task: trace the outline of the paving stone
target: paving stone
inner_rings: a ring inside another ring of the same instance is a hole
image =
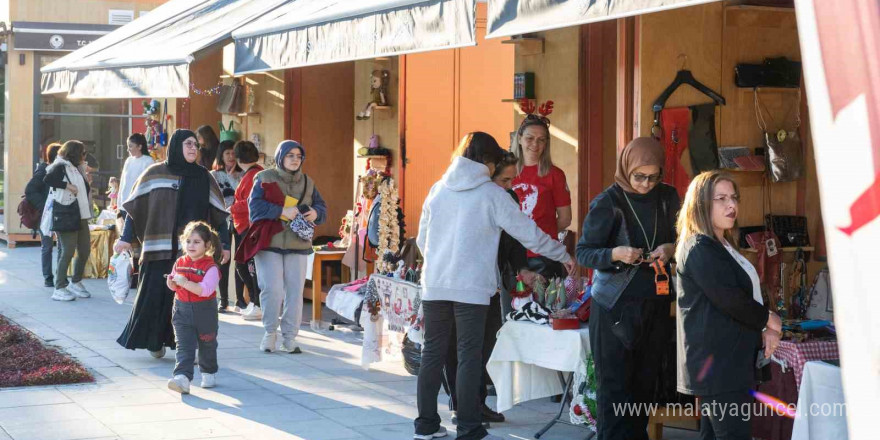
[[[53,388],[25,389],[21,389],[0,391],[0,408],[46,405],[65,403],[72,402],[69,398],[59,391]]]

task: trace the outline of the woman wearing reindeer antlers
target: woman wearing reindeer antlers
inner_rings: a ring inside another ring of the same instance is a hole
[[[517,132],[512,149],[518,160],[517,164],[518,174],[513,183],[513,189],[519,198],[522,211],[535,221],[543,232],[555,238],[571,224],[572,218],[571,199],[565,173],[552,164],[550,146],[550,122],[547,116],[553,112],[553,101],[547,101],[539,106],[526,98],[520,104],[520,108],[526,115]],[[565,277],[566,273],[561,264],[529,251],[529,269],[547,278]]]

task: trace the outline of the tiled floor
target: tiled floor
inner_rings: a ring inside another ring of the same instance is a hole
[[[298,339],[304,351],[303,355],[264,354],[257,349],[263,331],[258,323],[242,321],[237,315],[221,315],[218,387],[208,390],[194,386],[187,397],[168,390],[164,384],[173,369],[174,352],[157,361],[144,351],[124,350],[115,341],[128,318],[133,297],[121,306],[111,300],[104,280],[85,280],[94,298],[66,303],[50,301],[51,289],[42,287],[38,248],[26,247],[10,250],[0,247],[0,313],[16,321],[52,344],[62,347],[95,372],[97,384],[0,390],[0,440],[155,439],[295,439],[324,440],[373,439],[383,440],[412,439],[415,414],[415,377],[408,375],[400,362],[383,362],[366,371],[360,367],[360,334],[346,330],[314,332],[304,325]],[[557,406],[546,399],[521,404],[507,413],[508,422],[495,425],[490,432],[508,439],[529,439],[553,416]],[[587,432],[578,428],[556,426],[541,438],[549,440],[586,438]],[[667,428],[664,439],[693,439],[697,433]],[[437,397],[445,409],[446,396]],[[441,415],[447,421],[451,415],[444,410]]]

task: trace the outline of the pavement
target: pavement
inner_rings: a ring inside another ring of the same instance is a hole
[[[405,371],[401,361],[377,363],[367,371],[360,366],[361,334],[344,328],[333,331],[314,331],[309,328],[310,304],[306,301],[304,323],[297,339],[304,354],[262,353],[258,348],[263,331],[258,322],[245,322],[236,314],[220,315],[217,388],[200,389],[198,369],[190,394],[183,396],[167,389],[166,383],[174,367],[174,352],[170,350],[164,359],[154,359],[145,350],[126,350],[115,343],[131,312],[134,290],[122,306],[112,301],[105,280],[83,280],[94,297],[66,303],[50,300],[51,289],[42,286],[39,247],[21,247],[11,250],[0,247],[0,313],[71,355],[91,370],[97,381],[91,384],[1,389],[0,394],[0,440],[157,439],[293,439],[326,440],[372,439],[383,440],[412,439],[416,405],[416,378]],[[523,403],[505,413],[508,422],[493,425],[489,432],[507,439],[529,439],[555,415],[558,405],[544,399]],[[547,440],[588,438],[588,431],[559,424],[541,438]],[[698,439],[696,432],[665,428],[664,440]],[[453,439],[454,432],[446,406],[447,398],[442,390],[438,398],[441,416]],[[334,314],[324,308],[325,320]]]

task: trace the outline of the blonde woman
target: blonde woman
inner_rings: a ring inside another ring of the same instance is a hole
[[[763,355],[768,358],[778,346],[781,335],[781,319],[763,305],[757,270],[736,249],[739,190],[731,176],[718,170],[700,174],[689,185],[677,223],[679,235],[676,252],[677,272],[678,392],[700,396],[702,409],[701,439],[745,440],[751,438],[748,407],[754,402],[748,391],[754,386],[756,360],[763,341]]]
[[[533,220],[545,234],[555,238],[570,225],[572,220],[571,197],[564,172],[552,163],[550,152],[550,134],[549,129],[550,121],[545,117],[528,114],[519,127],[512,150],[517,159],[517,175],[513,182],[513,190],[519,198],[521,210]],[[560,264],[531,251],[528,251],[529,269],[547,277],[565,277],[565,272]]]

